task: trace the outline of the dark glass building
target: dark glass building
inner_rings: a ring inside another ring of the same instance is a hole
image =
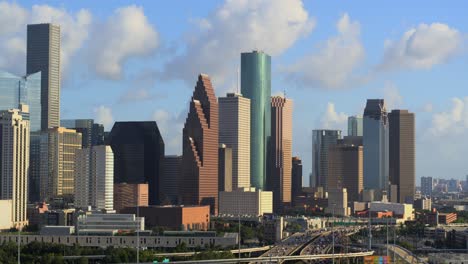
[[[302,172],[303,174],[302,160],[298,157],[292,157],[292,174],[291,172],[292,178],[292,202],[295,206],[295,202],[298,196],[300,196],[302,192]]]
[[[164,143],[156,122],[152,121],[144,122],[116,122],[113,127],[106,143],[111,146],[114,153],[114,183],[127,183],[131,184],[146,183],[149,185],[149,204],[158,206],[159,202],[158,184],[161,173],[161,165],[164,159]]]
[[[100,145],[104,145],[104,128],[102,124],[94,123],[94,119],[68,119],[66,120],[61,120],[60,123],[61,126],[66,128],[73,129],[82,134],[82,148],[88,148],[92,146]]]

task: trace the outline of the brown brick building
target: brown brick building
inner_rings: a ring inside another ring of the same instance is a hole
[[[142,206],[148,206],[148,184],[133,184],[122,183],[118,184],[114,184],[114,209],[119,214],[123,209],[127,207]]]
[[[180,182],[180,190],[183,204],[188,205],[210,205],[210,210],[211,214],[217,214],[218,188],[218,104],[210,78],[206,75],[200,74],[193,95],[190,102],[189,112],[183,130],[183,141],[182,172]]]

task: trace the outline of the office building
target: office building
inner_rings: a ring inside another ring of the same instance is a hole
[[[302,171],[303,173],[302,161],[299,157],[295,156],[297,157],[292,157],[292,174],[291,172],[292,184],[291,193],[293,205],[295,205],[295,202],[296,198],[302,194]]]
[[[106,143],[110,145],[114,154],[114,183],[127,183],[131,184],[148,183],[149,193],[149,204],[154,205],[159,205],[159,182],[162,169],[161,166],[164,156],[165,145],[157,125],[155,121],[143,121],[139,122],[115,122]]]
[[[41,134],[40,145],[40,160],[41,158],[40,171],[41,201],[48,201],[51,199],[60,197],[72,200],[75,193],[74,188],[74,183],[75,175],[74,171],[75,163],[75,151],[81,149],[82,138],[81,133],[79,133],[74,130],[61,127],[57,127],[53,128],[49,128],[46,133]]]
[[[141,207],[149,205],[148,194],[148,184],[133,184],[122,183],[118,184],[114,184],[114,210],[118,213],[122,212],[123,209],[127,207],[133,207],[137,206]]]
[[[230,192],[220,192],[219,203],[219,214],[226,215],[236,215],[261,216],[265,214],[273,213],[273,193],[270,191],[264,191],[253,188],[241,188],[234,190]]]
[[[362,137],[363,135],[363,120],[362,116],[349,116],[348,119],[348,136],[355,136]]]
[[[239,94],[235,93],[228,93],[226,97],[221,97],[218,99],[219,103],[219,143],[223,144],[232,149],[232,188],[236,189],[240,187],[250,187],[250,157],[251,151],[250,147],[251,141],[250,135],[251,127],[251,111],[250,99],[246,98]]]
[[[363,125],[364,169],[364,189],[374,189],[378,200],[382,197],[383,191],[385,191],[389,183],[389,169],[388,165],[389,155],[389,127],[387,114],[384,101],[383,99],[368,99],[364,112]]]
[[[160,179],[159,187],[159,191],[160,199],[162,205],[175,205],[179,203],[179,183],[181,171],[182,160],[182,156],[172,155],[164,157],[162,168],[162,175]]]
[[[431,177],[421,177],[421,191],[422,195],[431,196],[432,196],[433,186],[433,178]]]
[[[393,216],[406,220],[413,220],[414,218],[413,209],[413,205],[411,204],[394,203],[382,202],[371,202],[370,205],[370,210],[372,213],[377,212],[393,212]]]
[[[102,124],[94,123],[94,119],[69,119],[65,120],[60,121],[62,127],[67,127],[65,128],[73,129],[82,134],[82,148],[90,148],[91,146],[102,145],[104,144],[104,135],[103,137],[104,128]]]
[[[398,203],[413,203],[415,190],[415,118],[414,113],[411,113],[406,110],[393,110],[388,114],[389,124],[389,177],[391,184],[398,185]]]
[[[312,130],[312,167],[313,181],[314,185],[311,187],[323,187],[326,192],[327,190],[327,185],[328,163],[328,151],[330,146],[336,145],[339,139],[341,139],[341,130]]]
[[[228,147],[224,144],[220,144],[218,151],[218,159],[219,157],[218,166],[218,192],[225,191],[233,191],[233,176],[232,178],[233,170],[233,153],[232,149]]]
[[[360,201],[363,189],[363,147],[358,145],[339,144],[330,146],[328,156],[328,181],[327,185],[329,190],[340,190],[344,188],[347,190],[348,200],[351,202]]]
[[[422,198],[416,199],[414,201],[414,208],[417,209],[431,211],[432,209],[432,202],[431,198],[427,197],[420,197]]]
[[[340,189],[334,188],[336,189],[330,189],[328,192],[328,205],[326,209],[325,207],[325,212],[329,214],[331,214],[335,216],[349,216],[350,214],[350,209],[348,206],[348,196],[347,189],[345,188]]]
[[[273,191],[273,196],[274,212],[279,212],[283,210],[284,206],[290,206],[292,201],[291,197],[292,185],[292,179],[291,175],[292,171],[292,118],[293,104],[292,100],[286,98],[281,96],[275,96],[271,98],[271,132],[270,155],[268,165],[268,175],[267,182],[268,190]]]
[[[250,119],[251,124],[250,129],[250,169],[251,185],[259,189],[265,189],[267,169],[267,157],[269,142],[271,134],[271,104],[270,100],[271,94],[271,57],[265,53],[258,51],[241,53],[241,92],[243,96],[250,99],[251,108],[250,111],[251,118]]]
[[[115,234],[120,231],[121,232],[131,232],[140,231],[144,230],[145,224],[145,217],[137,217],[133,214],[118,214],[110,213],[112,214],[98,213],[86,213],[78,216],[76,226],[78,235],[104,235]]]
[[[20,109],[5,110],[0,112],[0,199],[12,201],[10,214],[11,227],[22,228],[28,224],[27,219],[27,206],[29,158],[30,128],[30,123],[28,119],[23,119],[22,113],[28,114],[29,110],[27,105],[21,105]]]
[[[182,203],[186,205],[210,205],[210,213],[217,215],[218,184],[218,104],[210,78],[204,74],[200,74],[193,95],[190,102],[189,112],[184,125],[183,132],[183,143],[182,174],[180,183]]]
[[[2,213],[2,217],[0,217],[0,231],[9,230],[13,227],[12,218],[12,205],[13,201],[11,199],[7,200],[0,199],[0,210]]]
[[[145,218],[145,225],[150,228],[155,227],[161,227],[168,230],[179,231],[191,231],[195,230],[200,231],[207,231],[210,227],[210,206],[145,206],[138,208],[138,216]],[[128,207],[123,210],[123,213],[128,214],[137,214],[137,207]]]
[[[17,109],[22,104],[28,105],[29,109],[29,114],[23,113],[24,119],[29,119],[30,123],[30,131],[32,132],[41,130],[41,73],[39,72],[20,77],[4,71],[0,71],[0,110]]]
[[[86,208],[91,205],[93,209],[109,211],[113,211],[114,195],[114,156],[110,146],[103,145],[77,150],[75,154],[75,194],[74,205],[78,208]]]
[[[61,80],[60,57],[61,42],[60,31],[60,26],[52,24],[36,24],[27,26],[27,47],[26,74],[31,74],[41,72],[41,130],[46,132],[48,128],[60,126],[60,86]]]

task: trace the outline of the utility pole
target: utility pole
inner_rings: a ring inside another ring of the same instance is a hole
[[[386,217],[386,255],[388,259],[389,254],[388,249],[389,251],[389,243],[388,228],[388,217]]]
[[[334,264],[335,262],[335,238],[334,233],[335,217],[335,204],[332,204],[332,220],[333,218],[332,225],[332,263]]]
[[[21,231],[19,225],[18,228],[18,244],[17,242],[18,246],[18,255],[17,260],[18,264],[22,263],[21,262],[20,258],[21,248]]]
[[[137,230],[137,257],[136,255],[137,260],[137,264],[139,263],[139,249],[140,245],[139,230],[139,223],[136,230]],[[138,218],[135,220],[138,220],[139,215],[139,211],[138,200],[137,198],[136,210],[137,214],[136,218]]]
[[[369,252],[372,248],[372,241],[371,224],[371,216],[370,205],[369,203],[368,214],[369,217],[368,222],[368,237],[369,243],[368,248],[369,246]]]

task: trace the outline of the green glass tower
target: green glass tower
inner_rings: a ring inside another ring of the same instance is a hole
[[[271,132],[271,57],[263,52],[257,51],[241,53],[241,91],[243,96],[251,100],[251,153],[250,157],[251,167],[251,185],[259,189],[265,189],[265,185],[267,172],[267,166],[268,148]]]

